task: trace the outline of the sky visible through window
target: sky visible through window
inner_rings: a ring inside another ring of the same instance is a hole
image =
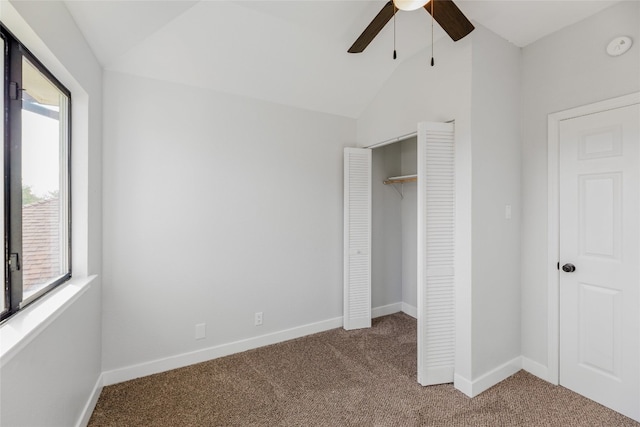
[[[59,121],[27,110],[23,110],[22,118],[23,122],[23,145],[22,180],[23,186],[29,186],[33,194],[41,198],[46,198],[59,190]]]
[[[33,194],[41,198],[47,198],[59,191],[60,183],[59,165],[60,149],[60,131],[59,114],[61,99],[61,95],[57,88],[40,73],[28,60],[23,59],[23,84],[24,88],[23,97],[22,124],[22,186],[29,186]]]

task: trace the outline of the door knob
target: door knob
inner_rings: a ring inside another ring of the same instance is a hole
[[[577,269],[576,268],[573,264],[569,263],[562,265],[562,270],[569,273],[573,272]]]

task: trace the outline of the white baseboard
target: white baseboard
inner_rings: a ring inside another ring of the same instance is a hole
[[[545,381],[549,381],[548,372],[548,367],[530,359],[522,356],[522,369],[532,374]]]
[[[408,304],[404,302],[400,302],[398,303],[388,304],[388,305],[372,308],[372,318],[375,318],[392,314],[402,312],[414,318],[417,318],[417,308]]]
[[[103,375],[101,374],[98,378],[91,393],[87,402],[75,427],[86,427],[88,424],[92,414],[94,410],[100,395],[103,388]]]
[[[410,316],[416,319],[417,319],[417,308],[406,303],[402,302],[402,309],[401,311]]]
[[[211,347],[191,352],[154,360],[126,367],[103,372],[101,386],[106,386],[186,366],[273,344],[336,328],[343,327],[343,317],[338,317],[331,319],[268,334]],[[404,303],[395,303],[371,309],[373,318],[400,312],[404,312],[415,318],[417,309]]]
[[[402,303],[394,303],[383,306],[377,307],[372,308],[372,318],[376,318],[396,313],[402,311]]]
[[[519,371],[522,367],[522,357],[517,357],[500,366],[472,381],[459,375],[454,375],[454,387],[470,397],[474,397]]]
[[[249,350],[293,339],[343,326],[343,317],[330,319],[260,336],[229,343],[151,361],[139,364],[104,372],[102,377],[104,386],[110,385],[170,370],[179,368]]]
[[[458,374],[454,373],[454,387],[466,395],[470,397],[474,397],[473,394],[473,382],[468,379]]]

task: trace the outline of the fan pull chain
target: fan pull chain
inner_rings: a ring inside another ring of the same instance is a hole
[[[393,39],[394,47],[393,54],[393,58],[395,61],[397,57],[396,48],[396,14],[397,10],[394,2],[393,7],[393,26],[394,34]]]
[[[432,51],[431,64],[432,68],[435,64],[434,57],[434,6],[435,0],[431,0],[431,14],[432,18],[431,33],[431,49]]]

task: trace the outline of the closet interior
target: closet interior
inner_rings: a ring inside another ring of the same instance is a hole
[[[381,147],[372,150],[372,205],[371,300],[374,317],[377,309],[385,313],[384,307],[400,304],[404,312],[416,318],[417,296],[417,169],[417,138],[413,137]]]

